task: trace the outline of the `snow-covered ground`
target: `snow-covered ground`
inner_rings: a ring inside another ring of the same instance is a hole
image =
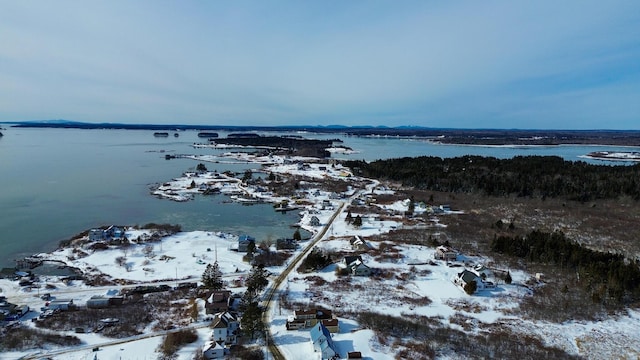
[[[458,273],[477,264],[488,264],[492,259],[460,255],[453,264],[434,259],[435,249],[425,246],[387,243],[383,240],[369,241],[372,251],[361,254],[364,263],[371,268],[391,275],[382,277],[348,277],[348,287],[338,286],[345,281],[336,275],[335,264],[320,271],[307,274],[291,273],[279,290],[287,293],[291,303],[328,307],[339,318],[340,330],[333,338],[339,353],[345,358],[348,351],[360,351],[368,359],[395,359],[398,349],[380,343],[373,331],[363,328],[353,320],[341,317],[341,312],[373,311],[396,316],[424,316],[437,319],[445,326],[464,331],[478,332],[479,324],[499,323],[511,327],[514,333],[537,335],[547,346],[555,346],[569,353],[595,359],[610,358],[638,358],[640,351],[640,313],[633,311],[599,322],[571,322],[556,324],[519,319],[511,315],[523,297],[535,295],[522,284],[533,275],[512,270],[513,284],[498,283],[495,289],[482,290],[471,297],[452,281]],[[134,244],[125,250],[113,249],[94,251],[83,248],[83,254],[68,247],[40,257],[62,262],[91,274],[102,273],[112,278],[149,283],[175,284],[185,281],[198,281],[207,265],[217,260],[226,280],[231,282],[244,276],[250,267],[233,248],[237,243],[237,236],[221,232],[192,231],[168,236],[158,242]],[[328,251],[346,253],[353,252],[350,240],[356,236],[363,238],[384,234],[403,226],[402,218],[380,217],[374,214],[362,213],[363,226],[355,227],[346,222],[347,207],[329,224],[334,212],[344,200],[330,199],[330,194],[319,190],[308,194],[309,206],[301,212],[300,226],[316,234],[327,225],[327,232],[318,246]],[[75,335],[84,343],[77,350],[58,355],[42,353],[40,357],[56,359],[92,359],[96,354],[99,359],[154,359],[162,335],[108,346],[113,339],[91,333]],[[189,173],[159,186],[156,194],[176,200],[185,200],[207,187],[217,187],[221,192],[238,193],[276,203],[282,199],[243,185],[240,181],[222,174],[208,173]],[[317,359],[310,341],[310,330],[286,330],[286,320],[293,315],[292,310],[281,308],[277,302],[271,306],[269,327],[275,341],[288,359]],[[348,181],[353,178],[348,168],[307,162],[305,166],[279,157],[256,158],[246,154],[225,154],[226,158],[264,164],[268,171],[320,179],[329,177]],[[119,287],[93,288],[76,281],[64,283],[54,276],[43,280],[56,288],[45,291],[58,298],[72,298],[80,306],[91,297]],[[14,281],[0,280],[1,294],[13,303],[25,304],[36,310],[22,320],[31,327],[29,319],[38,315],[38,310],[45,302],[38,297],[45,289],[27,291]],[[178,359],[192,359],[195,351],[209,338],[210,330],[202,320],[198,342],[180,349]],[[376,206],[403,214],[408,209],[409,200]],[[393,192],[370,180],[364,192],[368,194],[389,194]],[[26,351],[0,354],[1,359],[16,359],[35,352]],[[131,228],[126,230],[128,238],[144,237],[148,232]],[[392,256],[381,256],[375,251],[382,246],[393,246]],[[461,315],[467,323],[463,326],[451,319]],[[274,274],[280,274],[285,267],[273,267],[268,270]],[[420,213],[429,210],[419,204],[413,212]],[[436,217],[426,226],[441,227]],[[320,225],[311,225],[312,217],[317,217]],[[219,161],[202,157],[193,157],[203,161]],[[317,278],[321,278],[325,283],[317,286]],[[98,343],[100,351],[92,351]],[[127,262],[117,261],[124,256]],[[303,249],[308,242],[301,242]],[[350,194],[357,195],[355,188]]]

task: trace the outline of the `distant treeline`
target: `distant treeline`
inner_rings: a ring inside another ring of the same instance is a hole
[[[12,122],[14,127],[63,128],[97,129],[180,130],[221,130],[232,131],[299,132],[344,134],[351,136],[426,138],[440,143],[459,144],[506,145],[539,145],[584,144],[620,145],[640,146],[640,131],[636,130],[529,130],[507,129],[466,129],[434,128],[410,126],[391,127],[381,126],[343,126],[339,125],[325,126],[319,126],[297,125],[293,126],[205,125],[166,124],[133,124],[111,123],[89,123],[66,120],[42,120],[38,121],[24,121]]]
[[[581,201],[615,198],[628,196],[636,200],[640,200],[640,164],[629,166],[592,165],[581,161],[568,161],[556,156],[519,156],[509,159],[498,159],[494,157],[468,156],[452,158],[424,157],[379,160],[368,163],[364,161],[347,161],[345,164],[354,170],[357,175],[373,178],[397,181],[404,185],[426,190],[467,193],[480,193],[492,196],[509,196],[551,198],[560,197]]]
[[[540,231],[534,231],[523,237],[495,236],[491,243],[492,251],[517,257],[533,262],[552,264],[576,271],[578,277],[577,284],[583,286],[590,292],[592,300],[597,303],[627,303],[640,301],[640,263],[636,260],[625,259],[624,255],[594,251],[566,238],[562,232],[549,233]]]

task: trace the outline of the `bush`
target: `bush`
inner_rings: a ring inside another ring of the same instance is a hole
[[[9,351],[13,350],[18,351],[37,348],[45,348],[49,345],[64,346],[64,347],[81,345],[81,341],[76,336],[60,335],[41,330],[23,327],[14,328],[9,331],[4,332],[2,336],[0,336],[0,352]]]
[[[471,295],[475,293],[477,289],[477,285],[476,281],[472,281],[470,282],[465,284],[464,286],[464,290],[467,294]]]
[[[193,329],[189,330],[181,330],[176,332],[168,333],[161,344],[159,350],[163,355],[168,356],[172,355],[181,347],[187,344],[195,342],[198,338],[197,333]]]
[[[307,272],[321,269],[333,263],[330,255],[323,253],[325,252],[317,247],[311,250],[311,251],[303,261],[299,268],[298,267],[298,272]]]
[[[231,355],[230,359],[255,360],[264,360],[264,354],[262,350],[258,349],[249,349],[245,347],[241,346],[237,346],[231,349]]]

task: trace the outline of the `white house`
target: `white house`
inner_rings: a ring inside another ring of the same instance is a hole
[[[481,277],[475,273],[471,271],[467,270],[463,270],[462,272],[458,273],[454,281],[459,286],[464,289],[465,286],[475,280],[476,286],[476,290],[484,290],[484,283]]]
[[[220,359],[224,358],[225,353],[225,349],[220,344],[213,340],[211,340],[206,342],[203,348],[203,354],[204,358],[208,360],[215,359]]]
[[[214,341],[221,342],[231,345],[235,345],[237,341],[238,331],[239,327],[239,323],[236,317],[232,314],[226,311],[215,314],[211,325],[213,329],[212,338]]]

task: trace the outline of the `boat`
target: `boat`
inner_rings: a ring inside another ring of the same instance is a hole
[[[168,137],[169,135],[169,133],[167,132],[155,132],[153,133],[154,137]]]
[[[218,133],[212,132],[200,132],[199,134],[198,132],[198,137],[205,138],[218,138]]]

